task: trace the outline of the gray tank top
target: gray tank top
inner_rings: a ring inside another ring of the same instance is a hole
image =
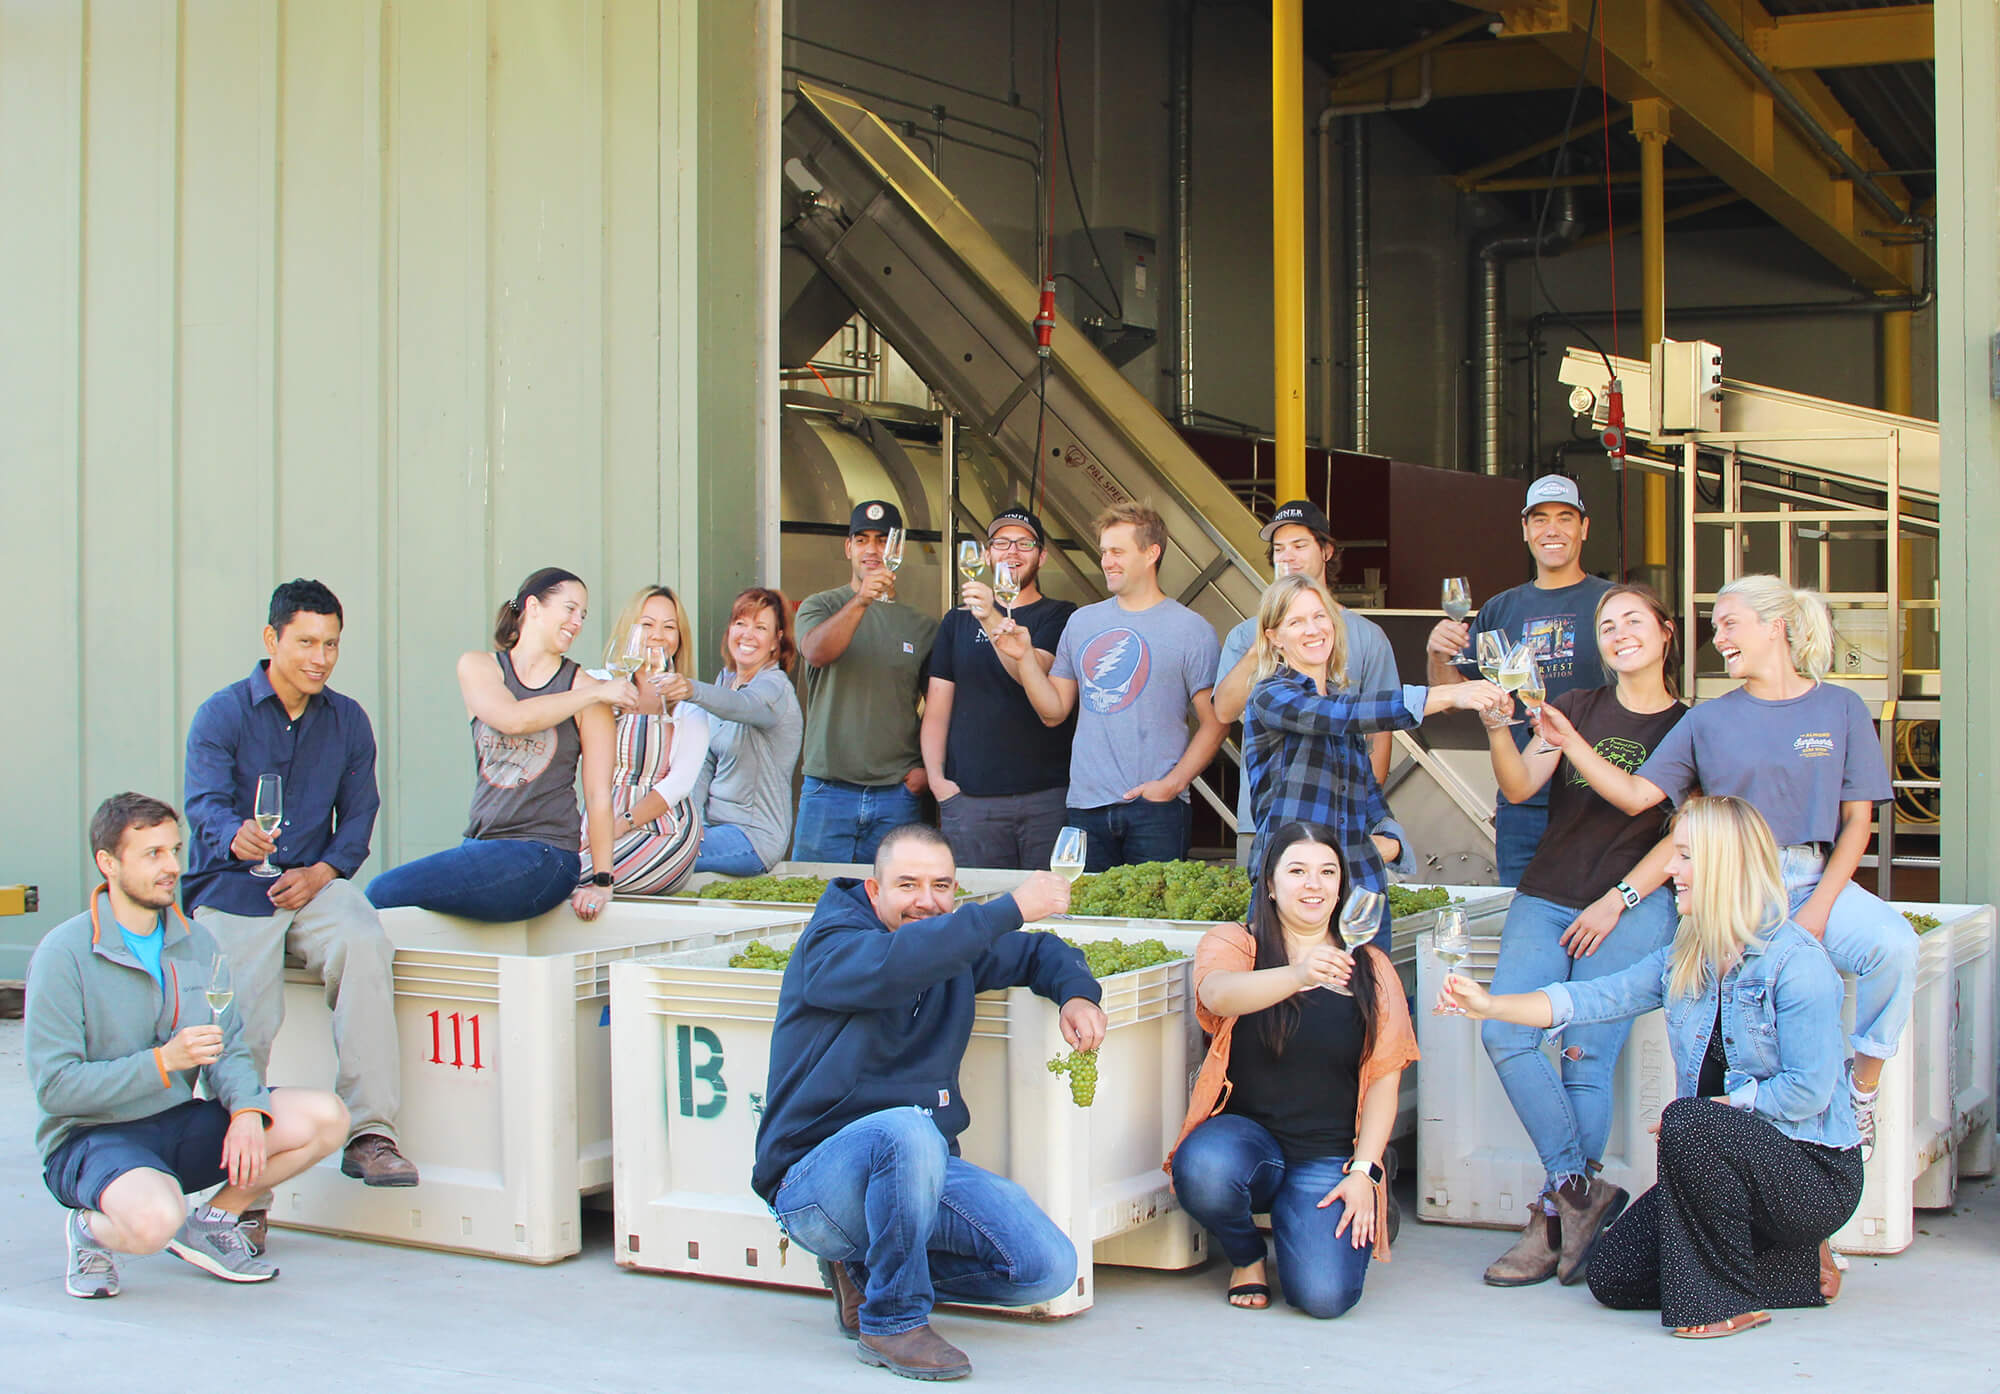
[[[516,735],[502,734],[476,718],[471,721],[476,769],[466,838],[485,840],[504,839],[537,841],[575,852],[580,813],[575,784],[581,744],[575,720],[569,719],[548,730]],[[518,677],[506,652],[495,653],[505,687],[519,700],[569,691],[579,666],[565,658],[550,681],[540,688],[529,688]]]

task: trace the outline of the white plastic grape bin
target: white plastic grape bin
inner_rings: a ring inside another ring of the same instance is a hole
[[[1833,1244],[1847,1253],[1899,1253],[1914,1238],[1912,1204],[1945,1205],[1959,1164],[1951,1149],[1962,1140],[1967,1163],[1991,1170],[1994,1117],[1994,910],[1980,905],[1897,905],[1937,916],[1943,923],[1920,940],[1917,994],[1903,1046],[1885,1066],[1877,1112],[1877,1141],[1859,1206]],[[1421,1049],[1418,1216],[1429,1222],[1516,1229],[1544,1181],[1542,1166],[1481,1045],[1476,1023],[1429,1013],[1443,974],[1424,937],[1418,956],[1417,1022]],[[1637,1197],[1656,1180],[1656,1143],[1649,1129],[1675,1095],[1675,1072],[1660,1011],[1637,1019],[1616,1069],[1613,1123],[1603,1162],[1605,1178]],[[1473,954],[1461,970],[1489,983],[1499,949],[1498,933],[1475,933]],[[1847,1009],[1851,1027],[1853,1000],[1850,980]]]
[[[1105,979],[1103,1005],[1111,1026],[1100,1052],[1099,1086],[1093,1107],[1081,1110],[1045,1062],[1068,1051],[1058,1032],[1058,1008],[1023,988],[981,994],[959,1080],[972,1118],[959,1143],[965,1159],[1016,1181],[1074,1242],[1081,1260],[1076,1286],[1028,1315],[1066,1316],[1090,1307],[1093,1297],[1092,1262],[1179,1269],[1201,1262],[1206,1238],[1178,1206],[1161,1164],[1185,1114],[1189,1069],[1198,1059],[1198,1038],[1189,1004],[1190,958]],[[728,948],[670,953],[611,966],[616,1262],[626,1268],[803,1288],[820,1286],[813,1256],[795,1251],[749,1183],[781,973],[727,968]],[[1191,955],[1200,935],[1147,922],[1147,936]],[[1093,921],[1032,925],[1085,943],[1105,935]],[[787,946],[797,934],[782,934],[769,941]]]
[[[961,901],[985,902],[1011,892],[1031,873],[1022,870],[969,867],[958,867],[957,872]],[[697,893],[716,883],[742,879],[711,873],[698,873],[689,878],[680,894],[659,899],[680,903],[715,905],[785,906],[795,904],[808,916],[814,906],[811,902],[783,902],[744,900],[727,897],[703,898]],[[777,878],[807,876],[866,878],[874,873],[870,865],[791,861],[781,861],[764,874]]]
[[[596,922],[584,923],[564,904],[530,921],[491,925],[411,908],[385,910],[380,917],[396,949],[393,976],[403,1080],[398,1143],[422,1175],[417,1188],[369,1188],[339,1174],[339,1153],[277,1189],[269,1215],[273,1224],[537,1263],[554,1262],[579,1252],[580,1196],[611,1183],[611,1069],[606,1017],[611,963],[672,948],[736,942],[800,927],[803,913],[615,901]],[[336,1073],[329,1010],[319,981],[290,971],[286,983],[286,1019],[273,1048],[268,1078],[274,1082],[331,1087]]]

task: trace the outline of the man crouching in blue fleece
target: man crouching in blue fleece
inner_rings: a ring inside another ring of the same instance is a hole
[[[792,1241],[821,1258],[821,1275],[837,1298],[837,1321],[862,1361],[917,1380],[956,1379],[972,1372],[966,1355],[931,1329],[928,1317],[936,1300],[1018,1306],[1050,1301],[1076,1280],[1077,1255],[1070,1241],[1015,1183],[958,1157],[957,1137],[970,1122],[958,1079],[979,992],[1022,985],[1061,1005],[1061,1034],[1076,1050],[1096,1049],[1106,1032],[1100,988],[1080,953],[1052,933],[1021,933],[1021,925],[1067,910],[1070,885],[1050,872],[1035,872],[1009,897],[955,909],[956,865],[950,846],[934,828],[915,823],[889,831],[878,847],[870,880],[833,880],[794,949],[782,981],[752,1182]]]

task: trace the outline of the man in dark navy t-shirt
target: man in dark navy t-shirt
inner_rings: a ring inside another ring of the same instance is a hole
[[[988,583],[974,580],[964,583],[965,606],[945,615],[933,648],[920,741],[931,788],[939,802],[942,828],[960,865],[1017,869],[1047,868],[1057,834],[1064,823],[1075,713],[1055,727],[1045,725],[993,649],[988,630],[1005,619]],[[1051,666],[1064,626],[1076,606],[1043,596],[1036,583],[1047,540],[1041,522],[1025,508],[1013,507],[995,516],[988,530],[988,577],[1002,564],[1010,566],[1021,588],[1011,618],[1030,635],[1035,658],[1045,671]]]

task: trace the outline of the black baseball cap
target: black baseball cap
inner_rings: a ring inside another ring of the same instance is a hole
[[[1016,525],[1025,527],[1032,532],[1038,547],[1046,545],[1046,537],[1042,524],[1033,513],[1020,506],[1014,506],[997,513],[989,524],[987,531],[989,538],[1003,525]]]
[[[866,532],[882,532],[903,527],[902,515],[894,503],[884,500],[866,500],[855,506],[850,517],[848,532],[850,537]]]
[[[1284,503],[1274,513],[1271,519],[1260,531],[1260,539],[1269,544],[1279,528],[1288,525],[1302,526],[1322,537],[1332,539],[1333,529],[1324,512],[1313,502],[1301,499]]]

